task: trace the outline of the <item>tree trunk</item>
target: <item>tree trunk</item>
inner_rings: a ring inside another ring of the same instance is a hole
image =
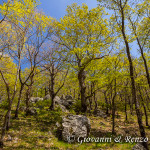
[[[115,78],[114,91],[115,91],[114,95],[112,99],[112,133],[114,136],[115,132],[115,109],[116,111],[115,104],[116,90],[116,80]]]
[[[49,93],[50,92],[51,99],[51,103],[50,110],[54,110],[55,105],[54,107],[55,103],[54,105],[55,102],[54,101],[55,96],[54,87],[55,82],[54,84],[54,67],[52,64],[51,76],[50,74],[51,80],[50,84],[51,82],[50,86],[49,90],[50,89]]]
[[[150,112],[149,104],[150,102],[150,98],[146,89],[145,87],[145,93],[146,91],[147,100],[146,98],[147,105],[146,105],[149,112]]]
[[[126,51],[129,63],[130,70],[130,74],[132,89],[132,101],[134,102],[135,106],[136,113],[139,127],[140,132],[141,136],[141,137],[146,138],[146,135],[144,127],[142,121],[142,117],[139,106],[136,96],[136,90],[135,86],[134,73],[132,60],[129,47],[129,44],[126,37],[125,32],[125,26],[124,24],[125,20],[124,15],[125,17],[124,13],[124,9],[120,3],[121,6],[119,7],[121,8],[122,22],[121,21],[122,25],[121,27],[122,29],[122,33],[126,48]],[[147,143],[143,142],[143,146],[148,150],[148,146]]]
[[[110,114],[109,113],[109,109],[108,105],[109,107],[107,96],[105,91],[104,93],[106,106],[106,115]]]
[[[30,94],[30,87],[28,87],[26,94],[26,116],[28,116],[29,110],[29,106]]]
[[[92,104],[92,97],[90,97],[88,98],[89,102],[89,113],[91,116]],[[91,85],[91,91],[90,89],[90,85],[88,85],[88,95],[92,94],[92,83]]]
[[[129,120],[128,119],[127,112],[127,102],[126,93],[124,96],[125,103],[125,107],[124,112],[125,110],[125,121]],[[120,93],[120,97],[123,102],[123,100],[122,95]]]
[[[15,120],[16,118],[17,120],[18,116],[20,105],[22,93],[24,86],[24,84],[22,84],[20,89],[19,94],[18,101],[15,113]]]
[[[136,40],[137,39],[138,44],[140,48],[141,55],[144,62],[144,66],[145,68],[147,81],[149,85],[149,89],[150,87],[150,77],[147,63],[144,55],[142,47],[138,38],[137,36]]]
[[[144,109],[145,119],[146,126],[149,126],[148,120],[147,111],[145,106],[143,97],[142,96],[141,89],[138,83],[139,89],[139,94],[141,95],[139,95],[141,99],[143,108]]]
[[[76,97],[76,90],[74,88],[74,100]]]
[[[125,117],[126,115],[125,121],[129,120],[128,119],[127,110],[127,99],[125,94]]]
[[[86,98],[86,93],[85,78],[86,78],[85,71],[81,69],[78,73],[78,77],[80,89],[81,101],[81,111],[82,113],[86,113],[87,109]]]
[[[9,128],[8,123],[9,125],[11,112],[12,100],[7,100],[9,101],[9,105],[8,110],[5,116],[3,125],[2,130],[0,141],[0,148],[3,148],[4,145],[3,142],[6,130],[7,129],[8,131]]]

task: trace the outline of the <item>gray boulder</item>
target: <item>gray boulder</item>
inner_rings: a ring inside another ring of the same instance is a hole
[[[68,113],[69,112],[66,108],[65,106],[61,105],[58,106],[61,108],[62,112],[64,112]]]
[[[36,109],[32,108],[31,107],[28,111],[28,114],[31,115],[37,115],[37,113]]]
[[[74,102],[74,101],[71,95],[67,95],[65,98],[64,100],[63,98],[62,105],[63,105],[68,109],[70,109]]]
[[[93,112],[95,117],[98,117],[107,118],[107,116],[102,110],[98,109],[99,110],[96,110]]]
[[[66,95],[65,99],[68,100],[72,100],[73,99],[71,95]]]
[[[47,100],[50,99],[50,95],[48,93],[43,99],[43,100]]]
[[[60,105],[58,104],[62,105],[63,101],[57,96],[55,96],[54,100],[55,104],[57,104]]]
[[[90,131],[91,126],[90,123],[89,119],[85,116],[81,115],[69,115],[67,116],[62,118],[62,140],[67,142],[76,142],[78,138],[78,137],[82,137],[83,138],[88,136]],[[70,137],[71,139],[73,136],[73,140],[71,141],[70,141]]]
[[[134,150],[146,150],[142,144],[138,143],[131,149]]]
[[[30,100],[30,102],[35,103],[39,101],[42,101],[43,99],[44,98],[36,97],[31,97]]]
[[[59,104],[57,105],[56,106],[57,109],[59,107],[62,111],[63,112],[68,113],[69,112],[64,105]]]
[[[64,93],[61,97],[62,100],[65,100],[66,99]]]

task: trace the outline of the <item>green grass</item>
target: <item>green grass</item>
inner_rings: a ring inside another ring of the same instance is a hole
[[[4,150],[54,150],[52,149],[59,150],[97,150],[95,149],[100,150],[100,149],[105,150],[131,150],[135,143],[131,144],[132,143],[113,143],[115,142],[107,143],[85,143],[79,144],[81,143],[70,144],[59,140],[56,136],[56,129],[55,122],[51,123],[48,120],[48,118],[53,119],[57,118],[59,113],[58,114],[58,111],[56,116],[50,116],[44,117],[44,120],[42,120],[42,113],[40,116],[40,120],[35,117],[36,116],[31,116],[25,117],[25,113],[20,113],[19,115],[19,119],[17,120],[11,119],[11,127],[9,131],[7,133],[5,137],[5,141],[4,143],[5,145]],[[136,136],[140,136],[139,135],[138,125],[136,120],[136,116],[129,116],[129,122],[125,122],[124,119],[124,114],[120,112],[121,118],[116,118],[116,126],[115,128],[116,132],[116,136],[122,135],[123,139],[126,135]],[[93,137],[110,137],[111,135],[111,118],[104,119],[99,117],[89,117],[91,122],[91,131],[90,136]],[[150,129],[146,127],[146,132],[150,140]],[[7,141],[8,134],[12,137],[12,141]],[[2,120],[0,120],[0,125],[2,125]],[[14,113],[12,110],[12,115],[13,117]],[[49,114],[54,115],[54,112]],[[43,117],[45,114],[44,112]]]

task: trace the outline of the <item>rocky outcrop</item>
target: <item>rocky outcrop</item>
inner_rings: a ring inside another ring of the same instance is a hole
[[[71,97],[73,96],[67,95],[66,95],[65,99],[63,101],[63,105],[68,109],[70,109],[74,102],[73,98]]]
[[[30,100],[30,102],[35,103],[39,101],[42,101],[43,99],[44,98],[36,97],[31,97]]]
[[[63,100],[61,99],[57,96],[55,96],[54,101],[57,106],[57,104],[60,105],[58,104],[62,105],[63,104]]]
[[[48,93],[43,99],[43,100],[47,100],[50,99],[50,95]]]
[[[69,115],[67,116],[62,118],[62,140],[68,142],[76,142],[79,137],[83,138],[88,136],[90,132],[90,128],[91,128],[89,119],[85,116],[81,115]],[[69,139],[73,137],[73,140]]]
[[[66,107],[60,104],[55,106],[57,107],[55,108],[59,107],[61,107],[59,108],[63,111],[62,112],[68,113],[69,112],[66,108]]]
[[[37,115],[37,113],[36,109],[32,108],[28,109],[28,113],[27,111],[28,115]]]
[[[132,149],[133,150],[146,150],[142,144],[139,143],[135,145]]]
[[[73,100],[72,96],[67,95],[66,98],[63,94],[60,99],[58,96],[55,96],[54,100],[56,107],[59,106],[62,110],[64,112],[68,112],[67,108],[68,109],[70,109],[74,101]]]

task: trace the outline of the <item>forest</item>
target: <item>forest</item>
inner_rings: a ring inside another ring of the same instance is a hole
[[[57,19],[49,16],[37,7],[41,4],[39,0],[2,0],[0,7],[0,12],[1,16],[0,21],[0,150],[24,150],[28,149],[33,150],[51,150],[55,149],[60,150],[141,150],[150,150],[150,11],[150,0],[97,0],[97,7],[90,9],[88,5],[84,3],[81,6],[76,3],[67,6],[66,13],[63,18]]]

